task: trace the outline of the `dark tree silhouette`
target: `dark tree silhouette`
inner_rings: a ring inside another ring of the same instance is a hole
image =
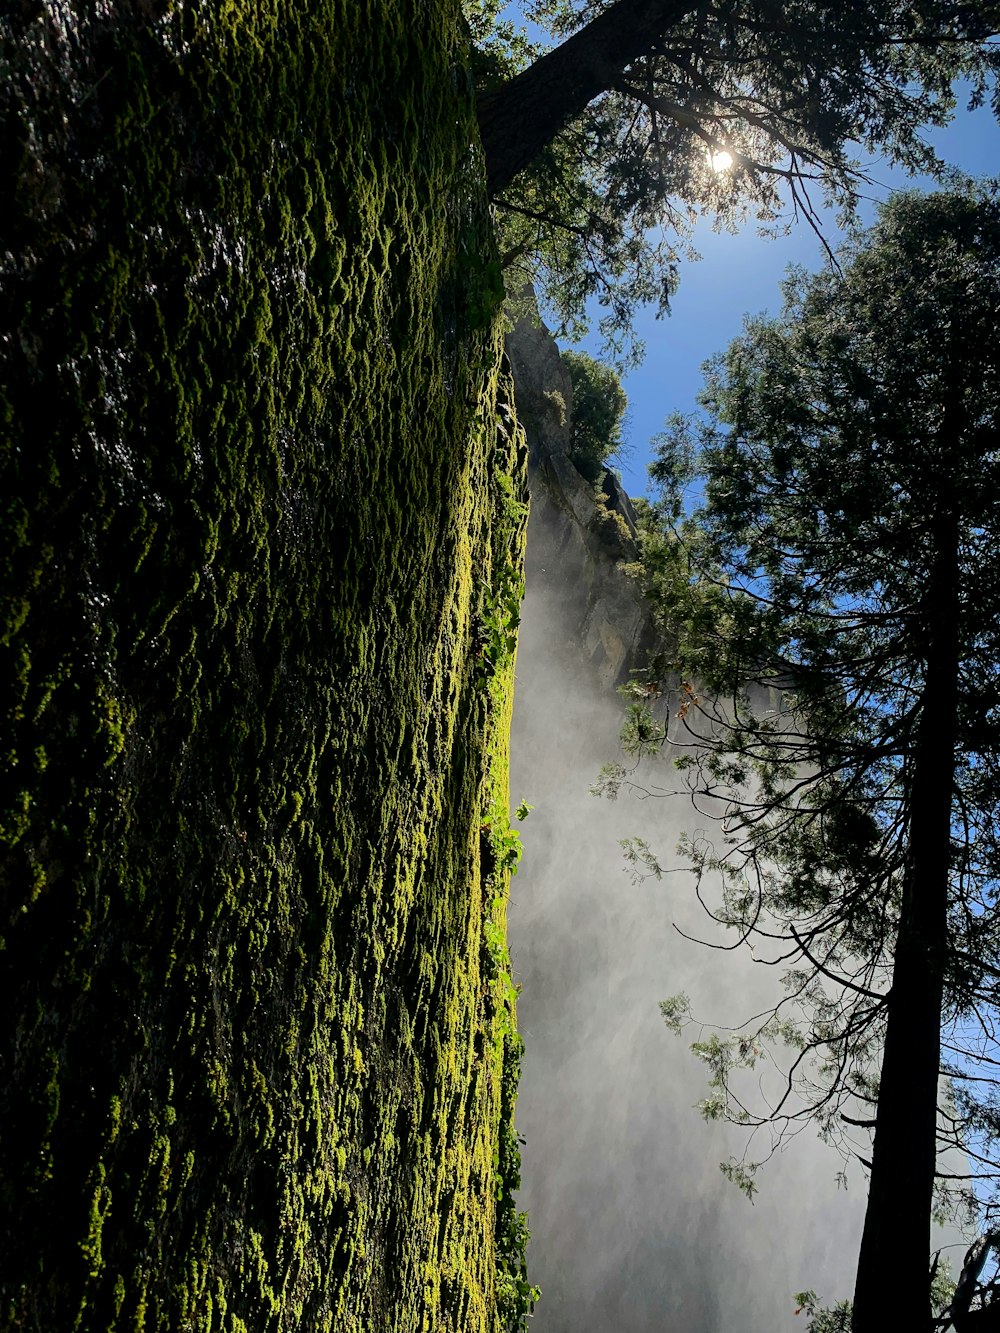
[[[489,0],[473,7],[473,34],[479,43],[479,119],[491,194],[501,213],[505,260],[542,279],[567,326],[578,320],[586,297],[597,294],[609,309],[604,331],[621,339],[637,302],[668,303],[691,209],[715,211],[730,220],[749,213],[779,225],[793,211],[816,223],[814,192],[822,189],[850,207],[865,179],[857,152],[885,157],[909,170],[933,171],[940,165],[921,137],[923,129],[946,122],[954,106],[952,82],[970,79],[974,103],[986,95],[997,58],[989,39],[1000,24],[996,4],[857,0],[834,4],[813,0],[792,7],[769,0],[698,2],[691,0],[619,0],[568,5],[541,0],[525,7],[562,41],[523,67],[532,50],[498,42]]]
[[[704,510],[660,551],[662,614],[680,640],[677,660],[689,685],[670,739],[696,798],[722,819],[720,845],[693,848],[696,870],[720,872],[725,892],[714,914],[789,968],[786,999],[748,1036],[700,1043],[714,1085],[711,1112],[743,1123],[780,1126],[813,1117],[827,1134],[862,1132],[850,1149],[865,1163],[871,1182],[854,1299],[854,1333],[931,1328],[929,1243],[936,1174],[961,1174],[938,1158],[950,1146],[966,1153],[983,1192],[1000,1172],[995,1027],[1000,969],[1000,848],[994,814],[1000,800],[1000,351],[1000,205],[993,196],[956,194],[896,196],[866,240],[846,255],[844,272],[791,279],[783,318],[753,321],[710,373],[701,443],[707,490]],[[759,1113],[744,1105],[737,1069],[760,1063],[762,1037],[787,1041],[795,1054],[785,1091]],[[659,470],[671,483],[692,440],[680,422],[666,437]],[[637,704],[630,735],[638,749],[659,748],[667,730]],[[682,1001],[664,1008],[673,1026],[685,1017]],[[966,1307],[966,1327],[992,1326]],[[746,1166],[736,1178],[752,1189]]]

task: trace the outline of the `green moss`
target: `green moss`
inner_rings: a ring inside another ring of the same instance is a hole
[[[83,5],[59,27],[47,15],[5,19],[0,170],[8,267],[0,351],[0,493],[9,512],[0,524],[0,748],[15,779],[0,804],[0,903],[4,977],[0,1329],[177,1330],[489,1331],[498,1327],[498,1191],[507,1198],[513,998],[484,939],[503,928],[504,867],[482,855],[482,814],[506,801],[506,746],[512,679],[511,640],[483,672],[482,644],[508,626],[523,544],[523,447],[506,411],[495,311],[498,288],[457,5],[438,0],[411,13],[387,0],[360,9],[344,0],[196,5]]]
[[[86,1234],[80,1245],[87,1273],[92,1277],[98,1277],[103,1266],[102,1247],[102,1235],[105,1218],[110,1210],[110,1191],[106,1185],[106,1174],[103,1163],[98,1162],[88,1184],[92,1191],[88,1215],[86,1222]]]

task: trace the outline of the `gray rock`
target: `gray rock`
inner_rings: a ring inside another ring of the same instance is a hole
[[[606,497],[606,507],[613,512],[619,514],[626,524],[633,539],[637,539],[638,533],[636,517],[633,505],[617,475],[610,469],[605,469],[600,484],[600,489]]]
[[[541,588],[550,583],[570,592],[560,597],[559,631],[571,656],[589,661],[601,686],[612,687],[628,682],[631,671],[645,667],[656,643],[639,584],[628,572],[628,565],[637,559],[639,550],[634,509],[617,476],[607,469],[597,489],[580,474],[569,458],[572,412],[572,384],[555,340],[540,319],[521,318],[508,335],[506,349],[513,373],[518,417],[524,427],[529,447],[529,485],[531,497],[526,576],[530,587]]]

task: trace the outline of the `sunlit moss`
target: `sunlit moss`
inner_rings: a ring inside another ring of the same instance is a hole
[[[66,26],[44,11],[0,20],[8,66],[0,175],[8,265],[0,358],[0,657],[6,785],[0,815],[5,997],[0,1329],[179,1330],[493,1331],[497,1320],[496,1211],[513,1005],[483,945],[485,917],[502,924],[503,874],[480,861],[482,812],[505,801],[511,662],[483,676],[484,630],[523,547],[523,447],[508,415],[495,316],[497,281],[457,5],[315,3],[89,5],[80,0]]]

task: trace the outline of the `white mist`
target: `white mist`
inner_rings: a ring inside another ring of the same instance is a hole
[[[670,866],[680,832],[706,826],[683,797],[611,803],[588,794],[602,763],[616,758],[622,701],[582,662],[565,609],[580,590],[561,585],[558,565],[549,558],[547,570],[530,561],[518,659],[513,745],[512,795],[537,807],[522,827],[525,856],[513,887],[509,920],[515,977],[522,985],[518,1019],[527,1044],[516,1122],[524,1139],[521,1204],[530,1214],[529,1276],[544,1292],[533,1323],[537,1333],[779,1333],[801,1329],[805,1316],[795,1317],[794,1292],[813,1287],[828,1303],[851,1295],[865,1200],[865,1181],[857,1164],[848,1172],[848,1189],[837,1184],[843,1161],[807,1127],[762,1170],[753,1206],[721,1174],[718,1163],[743,1149],[744,1137],[729,1126],[705,1123],[693,1107],[707,1092],[704,1068],[663,1024],[657,1001],[685,989],[699,1019],[736,1024],[780,993],[775,970],[755,966],[743,952],[719,953],[686,941],[673,926],[705,937],[710,925],[694,899],[693,878],[686,872],[634,886],[624,872],[619,838],[642,835]],[[670,768],[663,763],[651,778],[671,784]]]

